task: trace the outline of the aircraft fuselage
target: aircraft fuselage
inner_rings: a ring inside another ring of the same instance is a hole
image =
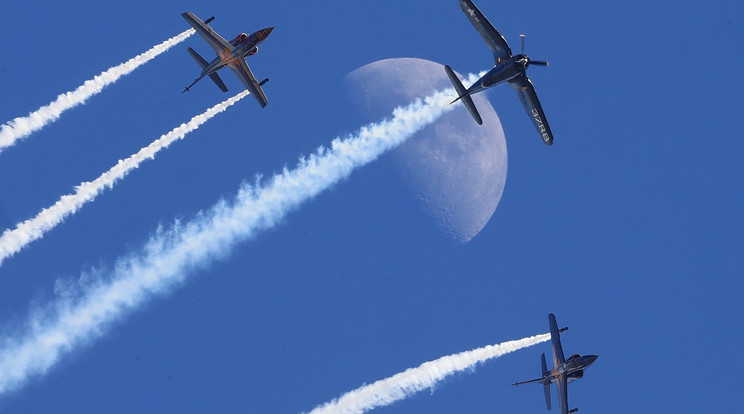
[[[583,377],[584,370],[594,363],[597,358],[597,355],[585,355],[583,356],[577,355],[570,358],[551,371],[551,376],[554,378],[560,374],[564,374],[568,377],[568,382],[572,382],[577,379]]]
[[[544,377],[539,380],[544,385],[554,383],[556,378],[561,374],[566,374],[567,382],[570,383],[583,377],[585,368],[586,369],[597,359],[597,355],[587,355],[583,356],[573,356],[552,370],[545,372]]]
[[[218,56],[207,65],[201,73],[201,77],[214,73],[240,58],[250,56],[255,53],[254,49],[264,40],[266,39],[273,29],[273,27],[263,29],[253,33],[249,36],[242,34],[236,37],[233,42],[237,43],[235,49],[231,52],[226,49],[218,53]]]
[[[502,58],[500,62],[496,65],[470,87],[467,91],[468,94],[472,94],[477,93],[526,73],[526,69],[529,63],[529,58],[523,54],[512,56],[506,58]]]

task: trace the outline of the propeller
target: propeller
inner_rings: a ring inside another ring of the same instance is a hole
[[[524,34],[520,34],[521,49],[521,53],[524,54],[525,52],[525,36]]]
[[[529,63],[530,65],[549,66],[549,61],[532,60],[530,58]],[[523,54],[525,54],[525,36],[524,34],[520,34],[521,52]]]

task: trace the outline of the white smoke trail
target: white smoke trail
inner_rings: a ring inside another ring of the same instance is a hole
[[[271,227],[303,203],[346,177],[356,168],[369,163],[454,107],[449,105],[455,90],[447,89],[395,111],[391,119],[363,127],[355,135],[333,141],[329,150],[321,147],[309,157],[301,158],[297,168],[274,175],[267,184],[254,187],[243,184],[232,202],[221,201],[186,224],[177,223],[168,230],[161,229],[149,240],[141,251],[120,259],[108,276],[93,286],[86,286],[82,295],[63,298],[51,303],[45,311],[26,322],[26,332],[0,340],[0,395],[19,387],[32,375],[43,374],[59,360],[62,356],[100,336],[113,323],[157,294],[162,293],[182,282],[190,271],[202,268],[227,255],[235,244],[254,236],[260,231]],[[471,74],[470,83],[478,78]]]
[[[0,238],[0,266],[4,260],[18,252],[33,241],[38,239],[65,219],[76,212],[86,203],[92,201],[103,191],[107,188],[111,188],[118,180],[123,178],[132,170],[138,167],[145,159],[153,159],[157,152],[168,147],[172,143],[198,128],[207,121],[228,108],[247,95],[249,91],[244,91],[210,108],[205,112],[194,117],[189,121],[170,131],[126,159],[120,161],[113,167],[91,182],[84,182],[77,186],[74,193],[62,196],[55,204],[42,210],[35,217],[18,224],[15,229],[5,230]]]
[[[59,95],[55,100],[24,117],[18,117],[0,126],[0,152],[5,148],[11,146],[18,140],[27,136],[59,118],[62,112],[83,103],[92,96],[101,92],[104,87],[115,82],[121,77],[128,74],[184,40],[194,33],[194,29],[189,29],[180,34],[165,41],[153,47],[149,50],[103,72],[91,79],[86,81],[76,89]]]
[[[479,363],[549,340],[551,335],[547,333],[518,340],[514,340],[469,351],[442,357],[436,360],[430,361],[387,378],[346,393],[337,399],[319,406],[312,410],[309,414],[332,413],[362,413],[377,407],[386,406],[410,396],[415,393],[434,386],[438,382],[455,373],[473,368]]]

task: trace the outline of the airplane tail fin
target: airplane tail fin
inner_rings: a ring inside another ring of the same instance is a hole
[[[482,119],[478,112],[472,99],[467,93],[465,88],[457,76],[451,68],[447,65],[445,65],[445,70],[452,83],[456,90],[458,94],[458,98],[453,101],[453,103],[458,100],[462,100],[468,110],[478,124],[482,126]]]
[[[547,410],[551,410],[551,404],[550,385],[550,381],[543,383],[544,389],[545,398]],[[545,355],[543,352],[541,355],[541,365],[543,377],[546,377],[549,373],[547,366]]]
[[[192,57],[199,65],[203,70],[209,63],[203,58],[193,49],[189,46],[188,51]],[[224,83],[216,72],[209,75],[210,79],[224,92],[228,91]]]

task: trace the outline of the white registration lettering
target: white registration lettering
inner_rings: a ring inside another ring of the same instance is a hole
[[[537,109],[533,108],[532,110],[532,114],[536,121],[540,124],[542,124],[543,123],[540,117],[539,116],[539,111],[538,113]]]

